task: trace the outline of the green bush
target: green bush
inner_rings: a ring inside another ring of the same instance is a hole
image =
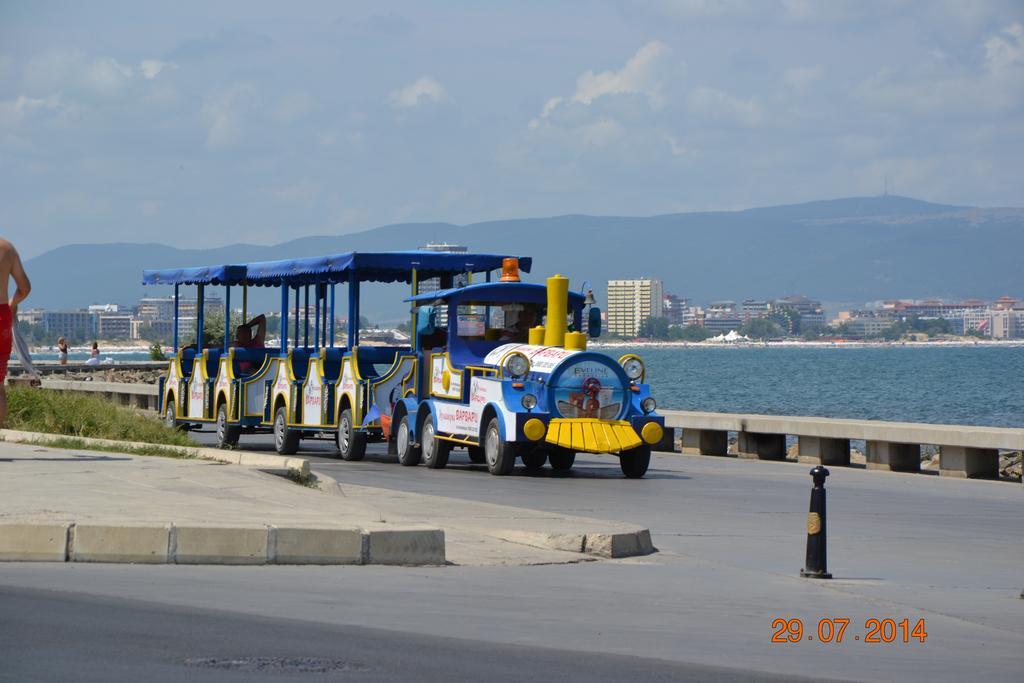
[[[8,414],[5,426],[11,429],[59,434],[76,437],[96,438],[170,445],[197,446],[186,434],[166,427],[161,421],[115,404],[105,399],[77,393],[43,389],[9,386],[7,390]]]

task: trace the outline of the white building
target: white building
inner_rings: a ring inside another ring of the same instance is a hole
[[[647,318],[664,316],[663,307],[663,285],[661,280],[644,278],[632,279],[609,280],[607,291],[607,328],[609,333],[626,337],[635,337],[639,332],[641,323]]]

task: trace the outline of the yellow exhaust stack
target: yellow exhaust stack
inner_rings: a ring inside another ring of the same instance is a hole
[[[543,326],[537,326],[529,329],[529,338],[528,340],[530,345],[544,345],[545,329]]]
[[[547,313],[544,342],[544,346],[563,346],[565,342],[569,279],[557,274],[547,279]]]

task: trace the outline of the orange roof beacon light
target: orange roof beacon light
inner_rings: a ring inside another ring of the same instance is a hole
[[[499,282],[520,282],[519,269],[519,263],[518,258],[511,257],[509,258],[504,258],[502,264],[502,274]]]

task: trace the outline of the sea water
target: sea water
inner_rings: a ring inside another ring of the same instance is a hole
[[[660,408],[680,410],[751,413],[1011,427],[1024,427],[1024,347],[973,346],[969,347],[768,347],[706,348],[692,347],[598,348],[616,358],[627,352],[637,353],[647,365],[647,378]]]

